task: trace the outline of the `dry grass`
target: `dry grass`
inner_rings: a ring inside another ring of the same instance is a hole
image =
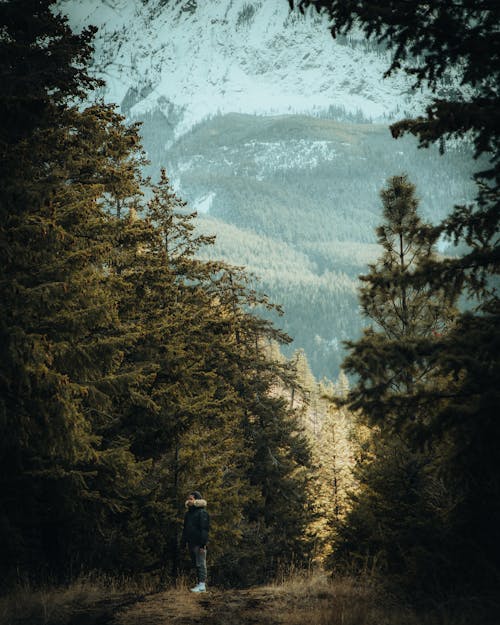
[[[81,615],[87,615],[86,622],[92,623],[92,614],[96,622],[108,613],[112,613],[118,606],[134,600],[147,590],[147,585],[123,579],[105,577],[101,575],[97,577],[83,577],[67,586],[61,587],[31,588],[28,584],[20,586],[6,596],[0,598],[0,625],[63,625],[77,619]]]
[[[199,623],[206,625],[461,625],[499,625],[500,621],[486,619],[478,615],[482,610],[460,610],[460,606],[442,606],[431,613],[419,614],[397,603],[379,589],[372,576],[361,578],[347,577],[332,579],[320,571],[297,571],[271,584],[242,590],[210,588],[206,594],[196,595],[189,591],[190,584],[183,578],[176,585],[161,592],[143,582],[139,584],[101,578],[80,580],[67,588],[32,591],[28,588],[21,589],[0,601],[0,625],[93,625],[108,623],[115,625],[193,625]]]
[[[382,590],[373,575],[362,577],[345,577],[332,579],[322,572],[295,572],[287,578],[265,588],[273,597],[273,622],[282,625],[500,625],[500,611],[497,604],[489,606],[480,601],[473,602],[469,601],[435,604],[433,609],[423,612],[419,612],[399,602]]]
[[[301,572],[293,574],[289,579],[268,587],[276,599],[276,607],[282,616],[282,620],[276,621],[285,625],[422,625],[421,621],[407,609],[390,603],[388,599],[384,598],[371,579],[340,578],[332,580],[323,572]]]
[[[340,577],[332,579],[322,571],[314,572],[297,572],[263,589],[273,597],[272,608],[273,617],[271,622],[282,625],[486,625],[470,619],[466,616],[458,618],[449,612],[422,614],[398,602],[382,591],[373,574],[362,577]]]
[[[187,587],[181,585],[150,596],[115,615],[112,625],[191,625],[196,623],[205,622],[205,609],[201,602],[206,596],[201,597],[191,593]]]

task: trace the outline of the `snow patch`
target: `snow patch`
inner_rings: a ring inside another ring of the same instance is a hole
[[[334,147],[335,143],[331,141],[309,141],[301,139],[302,140],[292,140],[285,142],[251,142],[244,145],[249,146],[256,147],[255,163],[261,170],[257,175],[262,175],[263,172],[292,169],[295,168],[308,168],[312,169],[318,166],[321,161],[332,161],[337,157],[337,153]]]
[[[233,112],[268,115],[325,111],[331,106],[340,107],[351,113],[361,112],[366,118],[385,123],[397,118],[408,91],[409,81],[404,75],[382,81],[382,76],[390,61],[386,53],[368,51],[360,44],[340,43],[331,37],[326,19],[310,11],[304,16],[289,11],[287,0],[198,0],[193,10],[187,10],[184,2],[159,0],[60,0],[59,7],[76,31],[92,23],[99,27],[95,42],[94,71],[107,82],[103,95],[105,100],[121,104],[131,88],[140,96],[127,113],[136,119],[161,107],[162,102],[172,103],[184,112],[183,118],[174,120],[176,138],[210,115]],[[422,111],[427,101],[425,94],[413,94],[411,104],[414,111]]]
[[[200,213],[208,213],[216,194],[214,192],[210,192],[196,199],[193,204],[193,211]]]

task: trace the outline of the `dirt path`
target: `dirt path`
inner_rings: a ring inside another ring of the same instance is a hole
[[[116,613],[114,618],[109,625],[195,625],[199,623],[205,625],[279,625],[282,621],[276,615],[276,597],[268,589],[254,588],[256,589],[228,591],[212,590],[204,594],[195,595],[187,590],[172,590],[146,597],[141,601]]]

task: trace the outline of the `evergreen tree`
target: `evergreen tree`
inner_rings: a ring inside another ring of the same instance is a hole
[[[93,31],[89,29],[77,36],[71,33],[64,19],[53,14],[50,2],[11,2],[1,3],[0,12],[3,28],[1,39],[2,79],[1,109],[4,122],[0,137],[1,210],[1,340],[3,353],[1,378],[2,547],[4,572],[39,569],[42,561],[46,568],[64,573],[73,563],[75,554],[70,548],[73,533],[81,539],[80,547],[97,530],[98,511],[89,516],[89,508],[108,509],[119,505],[116,492],[123,488],[133,466],[125,449],[104,449],[93,424],[106,413],[109,399],[98,391],[95,382],[113,370],[120,337],[114,301],[109,297],[101,271],[110,238],[107,220],[97,204],[102,190],[99,179],[101,145],[87,136],[86,129],[91,113],[79,110],[75,101],[96,84],[85,72]],[[91,487],[96,470],[123,476],[105,493]]]
[[[355,484],[350,491],[350,499],[347,514],[336,526],[333,535],[334,549],[327,563],[330,569],[342,571],[371,571],[379,576],[379,581],[395,594],[417,603],[448,591],[455,581],[455,572],[450,566],[450,531],[448,520],[456,501],[443,482],[432,470],[432,453],[415,452],[401,437],[389,436],[378,428],[366,428],[359,447],[353,474]]]
[[[344,362],[344,369],[359,376],[359,381],[349,394],[349,401],[354,409],[363,409],[373,424],[383,422],[386,428],[399,424],[399,428],[422,428],[428,421],[429,406],[415,401],[416,394],[437,385],[436,366],[428,353],[428,345],[433,343],[450,327],[456,314],[455,306],[456,291],[446,286],[414,281],[414,277],[424,263],[432,262],[435,257],[434,246],[439,232],[421,221],[417,212],[418,202],[415,196],[415,189],[405,176],[394,176],[381,193],[384,223],[377,228],[378,241],[384,252],[375,264],[369,266],[370,272],[361,278],[360,300],[362,311],[374,324],[366,329],[361,340],[345,343],[351,351]]]
[[[448,137],[469,137],[475,145],[475,157],[486,156],[487,164],[475,176],[478,187],[477,202],[467,206],[456,206],[439,229],[455,243],[462,254],[446,259],[428,259],[414,275],[414,284],[443,285],[467,297],[469,304],[446,334],[427,346],[421,343],[421,352],[447,382],[421,391],[418,402],[432,407],[431,438],[442,446],[439,470],[445,476],[458,501],[451,518],[456,545],[449,553],[460,554],[461,562],[455,562],[453,578],[463,585],[485,592],[499,582],[500,550],[494,537],[500,518],[500,474],[493,442],[500,436],[496,411],[500,401],[499,324],[499,299],[498,295],[500,191],[499,140],[499,80],[498,27],[500,6],[484,0],[460,1],[451,5],[444,1],[416,6],[394,1],[387,11],[377,2],[341,2],[337,0],[303,0],[298,3],[302,8],[310,5],[327,12],[332,19],[332,34],[347,33],[355,24],[361,27],[366,36],[386,45],[394,54],[387,74],[402,69],[415,79],[415,87],[428,86],[435,96],[424,116],[400,121],[391,127],[393,136],[398,137],[407,132],[415,134],[424,148],[437,140],[443,150]],[[461,86],[444,97],[439,92],[454,73]],[[409,360],[410,367],[422,357],[414,350]]]
[[[307,497],[307,486],[311,471],[310,447],[304,435],[298,414],[289,408],[287,389],[294,385],[295,373],[287,363],[269,357],[269,344],[287,342],[290,338],[274,328],[271,322],[255,315],[255,307],[275,308],[265,297],[248,288],[249,277],[233,269],[232,273],[221,276],[218,300],[226,309],[230,333],[226,338],[226,356],[219,359],[236,392],[242,412],[241,424],[247,457],[245,480],[256,494],[244,509],[246,521],[242,539],[240,571],[246,570],[246,583],[257,583],[271,578],[281,569],[286,569],[293,561],[297,564],[305,563],[310,556],[311,545],[304,533],[313,515]]]
[[[383,224],[377,228],[377,242],[383,249],[383,254],[375,264],[369,265],[370,273],[360,278],[365,285],[360,294],[360,301],[364,314],[371,319],[387,338],[397,340],[404,338],[435,335],[444,331],[445,325],[452,317],[453,311],[446,311],[446,285],[434,290],[426,284],[419,285],[407,280],[419,265],[435,258],[434,249],[438,235],[435,229],[423,223],[417,213],[418,205],[414,185],[409,182],[407,176],[393,176],[388,182],[387,188],[381,191]]]
[[[333,389],[324,389],[322,399],[324,405],[321,426],[312,438],[313,459],[317,470],[317,476],[311,490],[318,517],[313,524],[318,559],[323,565],[330,560],[335,537],[350,507],[349,493],[355,486],[353,470],[357,445],[355,436],[356,426],[353,416],[345,407],[336,405]]]
[[[308,556],[302,533],[308,518],[304,485],[308,477],[309,451],[299,425],[278,390],[294,383],[287,364],[269,357],[268,343],[290,340],[255,311],[275,308],[250,287],[250,279],[243,271],[218,262],[198,260],[196,252],[213,238],[195,235],[193,220],[163,174],[144,207],[140,166],[143,161],[137,125],[127,125],[112,105],[84,105],[82,100],[97,83],[86,74],[93,29],[74,36],[49,0],[26,2],[11,0],[0,4],[3,89],[0,98],[5,123],[0,132],[1,215],[0,336],[4,357],[0,366],[1,490],[0,533],[3,583],[8,585],[16,574],[30,574],[34,580],[95,568],[131,572],[179,564],[176,540],[186,490],[205,487],[217,524],[214,554],[226,574],[241,571],[241,583],[275,573],[279,554]],[[258,535],[263,539],[256,550],[252,540]]]
[[[178,541],[182,516],[179,504],[183,504],[186,493],[197,485],[209,499],[214,520],[218,521],[216,535],[224,536],[226,547],[234,543],[234,528],[246,497],[239,489],[232,492],[233,507],[225,516],[216,509],[224,502],[223,489],[233,490],[227,480],[235,477],[233,467],[235,463],[244,461],[238,430],[238,403],[233,389],[220,368],[227,350],[224,342],[228,324],[224,311],[220,310],[218,298],[209,291],[223,267],[217,263],[200,261],[194,256],[200,247],[213,241],[212,237],[196,235],[193,222],[195,214],[185,212],[185,203],[173,192],[166,174],[162,172],[159,184],[152,186],[152,196],[144,212],[146,218],[135,220],[135,228],[144,228],[149,234],[139,245],[136,258],[131,260],[123,276],[131,293],[134,313],[141,320],[143,337],[133,356],[139,362],[154,363],[154,376],[147,390],[149,401],[131,411],[127,419],[135,453],[140,456],[154,459],[156,467],[151,478],[157,493],[155,507],[158,523],[150,523],[151,530],[168,571],[177,576],[179,565]],[[213,554],[215,564],[221,556],[222,549],[215,547]],[[228,471],[214,470],[218,463]]]
[[[119,276],[131,298],[122,315],[130,319],[129,309],[141,323],[142,339],[134,348],[133,356],[136,362],[154,363],[154,373],[146,391],[150,401],[122,415],[121,421],[128,424],[127,435],[137,456],[155,460],[148,481],[156,494],[144,517],[168,573],[176,576],[183,561],[177,547],[185,493],[196,485],[209,498],[214,525],[211,569],[214,581],[244,584],[269,576],[275,568],[276,546],[269,543],[269,537],[279,531],[280,521],[268,512],[273,504],[265,504],[265,474],[256,479],[254,443],[258,436],[259,444],[270,450],[277,444],[271,436],[279,436],[280,454],[291,455],[290,466],[282,467],[272,484],[279,490],[286,481],[296,485],[295,468],[307,459],[294,459],[295,431],[288,439],[282,430],[248,427],[249,422],[257,423],[251,407],[258,392],[260,406],[269,404],[267,420],[283,425],[285,418],[283,403],[269,397],[282,366],[274,363],[264,346],[270,340],[283,340],[283,335],[253,312],[256,306],[271,306],[264,297],[248,288],[249,278],[241,271],[219,262],[199,260],[197,253],[204,245],[213,243],[213,237],[198,235],[194,227],[195,214],[186,212],[186,205],[174,192],[164,171],[158,183],[152,187],[152,196],[144,212],[140,210],[129,226],[144,233],[134,256],[133,245]],[[302,514],[288,531],[289,549],[301,545]],[[266,527],[256,550],[255,527]],[[262,510],[255,521],[254,512]]]
[[[431,496],[439,479],[434,467],[439,455],[432,445],[422,448],[421,443],[429,438],[427,430],[435,417],[432,404],[422,401],[422,396],[443,388],[446,382],[439,368],[429,356],[428,345],[452,326],[456,313],[454,306],[455,292],[446,287],[414,282],[413,277],[422,264],[433,259],[437,230],[421,222],[417,212],[415,189],[405,176],[394,176],[381,193],[384,222],[377,230],[378,240],[383,250],[381,257],[361,279],[360,300],[364,314],[374,323],[358,341],[348,343],[350,352],[344,362],[345,370],[356,375],[357,381],[344,401],[361,412],[371,429],[370,443],[359,457],[355,475],[359,485],[353,492],[352,508],[338,530],[335,558],[342,560],[351,556],[363,566],[370,565],[382,570],[395,587],[412,590],[414,596],[439,584],[448,573],[443,566],[444,554],[436,558],[437,546],[444,547],[445,525],[442,521],[444,510]]]

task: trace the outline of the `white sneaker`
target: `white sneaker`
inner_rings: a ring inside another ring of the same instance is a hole
[[[206,584],[204,583],[198,583],[195,587],[191,589],[191,592],[199,593],[202,592],[206,592]]]

